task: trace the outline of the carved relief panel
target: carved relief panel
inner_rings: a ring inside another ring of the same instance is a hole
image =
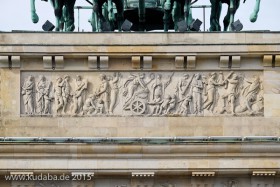
[[[96,179],[95,182],[95,187],[131,187],[130,183],[131,183],[130,179],[110,179],[106,178],[108,179]]]
[[[153,187],[154,185],[154,180],[153,178],[143,177],[141,178],[132,178],[131,181],[131,187]]]
[[[149,116],[206,116],[229,115],[242,116],[263,115],[263,85],[262,81],[263,77],[261,72],[225,71],[223,72],[117,72],[104,72],[100,73],[94,72],[84,72],[80,73],[68,72],[22,72],[21,77],[21,115],[25,116],[128,116],[138,115]]]

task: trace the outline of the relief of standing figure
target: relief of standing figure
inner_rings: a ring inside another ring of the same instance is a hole
[[[217,75],[215,72],[213,74],[212,72],[208,81],[207,80],[206,95],[207,97],[204,103],[203,108],[209,110],[209,111],[213,111],[214,107],[215,98],[216,94],[216,86],[220,85],[218,84],[216,79]]]
[[[63,79],[60,77],[58,77],[56,83],[54,87],[55,98],[56,104],[56,112],[58,115],[59,110],[63,108],[64,102],[62,94],[63,92]]]
[[[101,83],[98,89],[95,94],[97,97],[99,101],[99,103],[104,105],[104,109],[105,111],[103,112],[108,113],[109,113],[109,102],[110,90],[109,83],[108,83],[106,75],[102,74],[101,73],[99,77],[101,82]]]
[[[79,75],[78,74],[75,82],[76,83],[76,87],[73,98],[74,102],[73,113],[73,115],[76,115],[80,113],[81,111],[82,113],[82,109],[85,96],[85,93],[87,89],[87,80],[82,80],[81,76]]]
[[[70,86],[69,81],[70,77],[69,75],[65,75],[64,77],[62,89],[62,95],[63,103],[62,114],[66,114],[66,110],[68,102],[69,102],[70,94]]]
[[[181,100],[185,98],[186,96],[186,92],[189,87],[189,86],[192,81],[193,77],[191,78],[190,79],[188,74],[184,74],[182,78],[180,79],[176,88],[177,97]]]
[[[22,92],[21,92],[23,96],[23,100],[25,108],[25,114],[29,115],[33,115],[34,113],[34,85],[35,85],[34,81],[34,77],[30,75],[25,81],[22,87]]]
[[[201,75],[198,73],[196,74],[195,74],[194,78],[191,84],[192,97],[193,101],[193,114],[196,114],[201,115],[202,113],[202,97],[203,87],[203,83],[201,79]]]
[[[120,73],[114,73],[114,77],[111,79],[109,83],[111,88],[110,99],[109,114],[113,114],[113,110],[114,110],[116,104],[119,91],[119,89],[118,82],[120,77]]]
[[[39,77],[39,81],[36,86],[37,95],[36,99],[37,105],[37,113],[40,114],[50,114],[50,108],[49,110],[50,104],[50,103],[52,99],[50,96],[50,92],[51,82],[48,82],[45,77],[46,76],[40,75]]]
[[[165,82],[162,81],[162,76],[159,74],[157,75],[155,80],[151,87],[152,87],[152,101],[147,103],[151,104],[149,105],[152,105],[152,114],[157,115],[159,115],[160,107],[160,106],[163,101],[164,96],[165,94],[165,90],[171,82],[172,78],[174,74],[173,72],[168,78],[169,79]]]
[[[234,115],[235,113],[235,102],[237,97],[238,91],[239,78],[238,75],[233,72],[230,72],[226,79],[224,80],[223,85],[225,85],[226,91],[221,97],[223,101],[223,107],[221,111],[220,112],[221,114],[227,111],[227,107],[230,105],[231,114]]]

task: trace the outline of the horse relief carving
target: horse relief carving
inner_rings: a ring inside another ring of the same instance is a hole
[[[21,90],[21,115],[24,116],[129,116],[137,115],[148,116],[172,116],[176,117],[197,116],[221,116],[219,115],[238,116],[263,115],[264,104],[263,103],[263,94],[262,77],[260,72],[234,72],[225,71],[223,72],[178,72],[174,73],[164,72],[141,72],[127,73],[129,72],[115,73],[107,72],[100,74],[89,72],[85,72],[80,75],[76,75],[70,72],[53,76],[48,72],[39,74],[24,72]]]

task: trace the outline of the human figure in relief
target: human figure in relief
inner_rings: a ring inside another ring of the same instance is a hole
[[[152,91],[152,97],[150,102],[148,102],[152,107],[152,114],[157,115],[159,114],[160,106],[163,101],[163,99],[165,94],[165,90],[170,83],[171,83],[172,77],[175,74],[173,73],[168,77],[167,81],[163,82],[162,79],[162,75],[160,74],[157,75],[156,78],[153,83],[151,87]]]
[[[82,112],[83,103],[85,99],[85,93],[87,89],[87,80],[82,80],[81,76],[79,75],[77,75],[75,83],[76,84],[76,88],[73,96],[74,104],[73,110],[72,113],[74,115],[76,115]]]
[[[188,74],[184,74],[182,78],[179,81],[176,88],[176,91],[178,99],[180,99],[181,100],[185,98],[186,94],[187,91],[189,87],[191,82],[192,82],[193,78],[193,75],[190,79]]]
[[[65,75],[63,80],[62,91],[62,97],[63,101],[62,114],[66,114],[66,112],[67,104],[69,103],[70,95],[71,97],[70,91],[71,87],[70,89],[69,79],[70,79],[69,75]]]
[[[83,107],[83,114],[87,115],[91,115],[96,113],[97,112],[96,107],[95,101],[96,97],[94,94],[90,94],[86,100]]]
[[[21,92],[23,96],[23,100],[25,108],[25,114],[29,115],[33,115],[34,113],[34,88],[35,84],[34,81],[34,77],[30,75],[25,81],[22,87],[22,92]]]
[[[232,115],[236,114],[235,113],[235,102],[237,97],[238,91],[238,87],[239,79],[238,75],[233,72],[230,72],[226,79],[224,80],[223,84],[225,85],[226,91],[221,97],[223,101],[223,107],[220,113],[224,113],[225,112],[228,105],[230,105],[230,110]]]
[[[64,102],[62,94],[63,92],[63,79],[60,77],[58,77],[56,83],[54,87],[55,98],[56,104],[56,112],[58,115],[59,111],[60,110],[63,108]]]
[[[100,74],[99,79],[100,77],[101,84],[100,84],[98,89],[95,94],[97,97],[99,101],[99,102],[104,104],[104,108],[105,112],[104,110],[105,113],[109,113],[109,104],[110,94],[110,90],[109,83],[108,83],[106,75],[102,74]]]
[[[206,91],[206,95],[207,97],[204,103],[203,108],[208,110],[213,111],[215,98],[216,92],[216,86],[220,85],[218,84],[216,79],[217,75],[214,71],[213,73],[211,73],[210,77],[207,82]]]
[[[48,82],[45,77],[46,76],[41,75],[40,74],[38,83],[36,84],[37,98],[36,96],[37,109],[37,113],[40,114],[50,114],[50,111],[49,106],[52,99],[50,96],[50,92],[51,82]]]
[[[201,75],[198,73],[196,74],[195,74],[194,78],[191,84],[192,97],[193,101],[193,114],[198,114],[198,115],[202,114],[202,97],[203,87],[203,83],[201,79]]]
[[[144,73],[140,73],[137,75],[131,74],[131,76],[125,81],[124,85],[124,89],[123,96],[125,96],[125,102],[123,107],[125,110],[129,109],[129,106],[131,102],[136,98],[134,97],[142,93],[149,93],[149,88],[148,90],[147,86],[154,78],[153,74],[151,74],[150,80],[149,80],[146,82],[144,81],[145,75]]]
[[[110,95],[110,100],[109,113],[112,114],[113,114],[114,109],[117,101],[117,99],[119,92],[119,87],[118,82],[120,78],[120,73],[114,73],[114,77],[112,78],[111,79],[109,82],[111,90]]]

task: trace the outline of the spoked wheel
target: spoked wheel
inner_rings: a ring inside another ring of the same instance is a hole
[[[131,110],[133,114],[140,115],[144,113],[146,109],[146,105],[143,101],[139,100],[136,100],[132,102],[130,106],[130,110]]]

